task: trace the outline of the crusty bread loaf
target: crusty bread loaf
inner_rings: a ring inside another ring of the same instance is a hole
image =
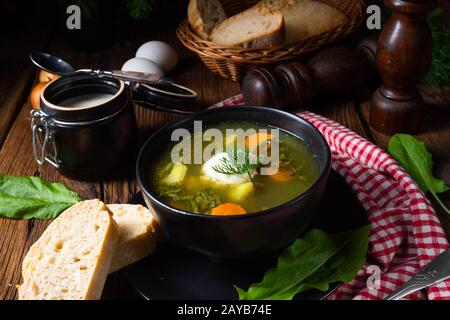
[[[101,295],[108,273],[116,245],[118,230],[105,204],[98,199],[79,202],[62,213],[58,218],[54,220],[25,256],[22,267],[23,283],[19,289],[19,299],[26,300],[53,300],[58,299],[77,300],[81,299],[86,300],[100,299]]]
[[[275,11],[262,7],[258,7],[247,10],[223,21],[216,26],[211,33],[210,38],[211,41],[220,45],[238,47],[267,49],[279,46],[283,44],[285,39],[284,21],[283,16],[280,11]]]
[[[278,10],[282,12],[284,18],[286,33],[286,43],[288,44],[298,42],[315,35],[331,30],[339,25],[346,23],[348,19],[341,11],[331,6],[319,1],[309,0],[262,0],[254,7],[264,7],[273,10]]]
[[[210,33],[215,26],[219,23],[226,19],[226,16],[223,8],[219,0],[190,0],[188,7],[188,20],[191,26],[196,32],[199,36],[206,40],[208,39]]]
[[[110,273],[114,272],[147,256],[155,250],[157,242],[155,236],[155,228],[156,222],[150,211],[141,205],[117,204],[112,204],[107,206],[112,213],[114,219],[118,226],[119,231],[119,235],[116,248],[110,268]]]

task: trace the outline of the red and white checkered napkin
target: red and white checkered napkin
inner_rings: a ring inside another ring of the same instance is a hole
[[[366,210],[370,223],[370,243],[366,265],[359,271],[355,279],[349,283],[343,285],[331,295],[328,299],[381,299],[400,286],[449,246],[441,225],[429,201],[412,179],[393,158],[379,148],[338,123],[310,112],[302,112],[297,114],[310,122],[320,130],[331,148],[333,169],[345,178]],[[420,292],[409,295],[407,299],[450,299],[450,279]],[[242,96],[238,95],[221,102],[212,107],[219,107],[243,104]],[[380,282],[368,281],[373,285],[367,286],[368,278],[373,274],[375,269],[373,265],[377,265],[381,271]]]

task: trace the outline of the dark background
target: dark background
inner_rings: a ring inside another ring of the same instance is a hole
[[[142,20],[136,20],[130,18],[125,5],[125,0],[88,0],[94,12],[95,19],[82,19],[82,31],[68,31],[66,27],[66,20],[68,16],[65,11],[70,4],[77,4],[77,0],[33,0],[29,1],[0,1],[0,34],[5,34],[11,37],[17,37],[26,42],[31,40],[30,28],[37,29],[47,29],[51,32],[55,33],[59,32],[64,34],[67,40],[76,49],[83,51],[96,51],[107,48],[114,42],[123,41],[133,41],[141,37],[156,31],[161,31],[170,29],[174,30],[181,20],[186,17],[186,10],[189,0],[154,0],[156,4],[153,13],[149,18]],[[450,15],[450,0],[440,0],[440,6]],[[8,51],[10,45],[7,41],[3,41],[1,47],[3,51]],[[383,6],[383,1],[377,0],[366,0],[368,4],[376,3]]]
[[[2,18],[0,22],[0,26],[7,26],[21,29],[20,26],[35,25],[55,25],[58,21],[57,17],[65,13],[67,6],[71,4],[77,4],[77,0],[31,0],[27,1],[0,1],[0,15]],[[189,0],[156,0],[156,10],[153,19],[166,22],[174,21],[175,18],[184,17],[186,14],[186,10]],[[91,2],[97,4],[101,10],[108,14],[114,14],[113,19],[125,12],[124,0],[88,0]]]
[[[156,0],[153,12],[148,18],[139,20],[133,19],[129,16],[124,0],[88,0],[95,19],[86,18],[83,12],[81,23],[82,27],[80,31],[68,31],[66,27],[66,20],[68,16],[65,9],[72,4],[78,4],[73,0],[33,0],[31,1],[0,1],[0,32],[19,37],[26,41],[32,36],[28,31],[32,28],[41,29],[45,28],[52,32],[58,32],[65,33],[68,41],[72,42],[74,46],[84,50],[91,51],[107,48],[112,42],[133,40],[137,37],[154,32],[156,28],[159,31],[170,29],[174,30],[181,20],[185,18],[188,0]],[[8,43],[2,43],[3,50],[8,48]]]

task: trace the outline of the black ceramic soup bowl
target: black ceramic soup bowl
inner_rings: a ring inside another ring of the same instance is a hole
[[[325,188],[330,168],[331,155],[328,145],[321,133],[311,124],[304,119],[283,111],[267,108],[247,106],[214,109],[188,116],[182,120],[164,127],[152,135],[143,146],[137,160],[137,176],[145,202],[156,218],[164,238],[179,245],[217,260],[246,258],[269,253],[279,249],[289,244],[302,234],[309,224],[318,207],[320,200]],[[157,155],[162,154],[171,141],[171,135],[174,130],[180,128],[192,130],[194,125],[194,121],[203,120],[203,126],[211,128],[220,123],[230,121],[250,121],[260,123],[286,131],[301,139],[315,156],[318,162],[319,174],[316,180],[308,190],[287,203],[267,210],[236,216],[216,216],[196,214],[174,208],[165,203],[152,189],[150,175]]]

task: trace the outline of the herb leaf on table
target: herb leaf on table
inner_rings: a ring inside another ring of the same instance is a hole
[[[322,231],[315,229],[307,233],[304,237],[297,240],[284,251],[279,258],[276,267],[266,272],[263,279],[260,283],[252,284],[247,291],[236,287],[240,300],[288,300],[293,299],[295,295],[313,288],[323,291],[329,290],[329,284],[340,281],[347,282],[352,280],[364,263],[368,245],[369,226],[365,226],[355,230],[343,232],[335,235],[329,235]]]
[[[81,200],[79,196],[74,192],[70,190],[60,183],[50,183],[37,177],[19,177],[0,174],[0,216],[15,219],[52,219],[57,217],[64,210]]]
[[[424,193],[430,192],[446,213],[450,214],[450,211],[439,198],[437,194],[445,192],[449,190],[448,186],[445,185],[444,181],[435,178],[432,171],[433,167],[432,156],[425,146],[423,142],[408,134],[395,134],[390,140],[388,146],[388,151],[402,166],[411,176],[420,187]]]

